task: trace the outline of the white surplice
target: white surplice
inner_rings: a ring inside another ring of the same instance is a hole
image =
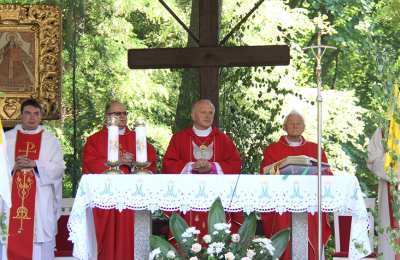
[[[65,164],[60,143],[54,135],[40,126],[35,130],[29,131],[23,130],[19,123],[11,130],[5,133],[7,142],[7,153],[11,168],[14,168],[16,138],[18,130],[25,134],[36,134],[43,130],[40,149],[39,158],[36,162],[38,173],[36,176],[36,194],[35,221],[34,240],[35,244],[34,248],[43,244],[54,243],[55,236],[57,232],[57,221],[60,215],[62,194],[62,178],[64,174]]]
[[[380,128],[378,128],[370,139],[368,147],[368,158],[367,165],[370,170],[379,178],[378,191],[378,203],[379,225],[380,228],[390,228],[391,224],[390,223],[389,200],[388,195],[388,183],[389,179],[387,174],[384,169],[386,154],[383,144],[382,132]],[[395,254],[391,246],[390,247],[388,236],[384,233],[379,235],[378,244],[378,253],[382,253],[385,259],[395,259]]]

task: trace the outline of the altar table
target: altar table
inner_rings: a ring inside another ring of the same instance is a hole
[[[295,213],[304,212],[317,213],[317,176],[239,175],[191,175],[187,174],[121,175],[88,175],[82,176],[68,223],[70,234],[70,239],[74,244],[74,256],[80,259],[95,259],[96,253],[96,242],[91,208],[96,207],[106,209],[114,208],[119,210],[130,209],[143,212],[145,210],[152,212],[157,210],[170,211],[208,211],[212,203],[217,197],[221,198],[225,211],[230,212],[243,211],[247,213],[254,212],[291,212]],[[322,212],[336,212],[346,214],[351,214],[352,218],[349,254],[349,259],[359,259],[367,255],[371,252],[368,234],[369,226],[368,215],[364,203],[363,195],[356,177],[352,176],[322,176]]]

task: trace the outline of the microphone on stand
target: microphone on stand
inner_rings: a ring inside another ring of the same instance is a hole
[[[242,171],[241,170],[237,176],[235,183],[234,189],[233,189],[229,203],[229,207],[230,209],[233,201],[233,199],[236,193],[237,188]],[[232,216],[230,215],[230,222],[232,223],[233,219],[232,221]],[[237,223],[237,224],[241,226],[243,224],[241,223],[235,222]],[[238,212],[230,212],[230,214],[237,213]]]

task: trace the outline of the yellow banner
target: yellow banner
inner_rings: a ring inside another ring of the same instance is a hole
[[[393,93],[395,103],[390,110],[389,114],[390,118],[387,145],[387,150],[385,164],[385,169],[388,173],[389,168],[392,168],[394,172],[397,172],[399,161],[400,141],[400,127],[399,122],[396,121],[396,113],[400,113],[400,105],[399,86],[395,85]]]

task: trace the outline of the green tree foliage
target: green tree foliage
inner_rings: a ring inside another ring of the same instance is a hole
[[[336,30],[335,34],[322,36],[322,44],[335,46],[338,50],[326,50],[322,62],[323,102],[323,145],[337,174],[357,174],[364,192],[374,195],[376,188],[376,180],[366,168],[366,148],[369,137],[375,128],[387,125],[386,111],[394,102],[392,93],[393,85],[398,82],[400,41],[399,0],[320,0],[290,0],[286,1],[264,1],[253,15],[235,33],[227,42],[227,46],[278,44],[289,44],[291,52],[291,64],[287,66],[247,68],[223,68],[220,73],[220,127],[233,137],[244,161],[243,172],[251,173],[258,172],[263,148],[283,134],[281,127],[284,114],[293,108],[301,108],[306,116],[307,128],[305,134],[307,138],[315,141],[316,130],[315,123],[315,60],[311,52],[304,52],[303,47],[316,44],[316,31],[312,20],[321,14],[326,16],[329,24]],[[62,121],[48,122],[47,126],[61,139],[68,167],[65,184],[65,196],[73,196],[80,173],[81,151],[86,138],[103,126],[104,104],[113,99],[119,99],[126,104],[129,112],[128,123],[132,128],[138,116],[146,119],[150,139],[156,148],[160,162],[171,135],[171,129],[178,130],[189,124],[190,105],[198,96],[198,84],[195,80],[196,72],[192,70],[129,70],[127,66],[127,50],[131,48],[179,47],[194,46],[187,34],[157,0],[0,0],[1,4],[51,4],[59,6],[63,13],[63,46]],[[222,2],[220,39],[222,39],[258,1],[234,0]],[[171,0],[166,1],[178,16],[197,33],[196,8],[198,0]]]
[[[312,20],[320,13],[327,15],[329,23],[338,33],[323,36],[322,43],[338,47],[336,51],[326,50],[323,60],[323,89],[333,96],[326,99],[330,106],[338,109],[328,111],[325,117],[324,141],[328,156],[340,172],[347,171],[361,177],[365,191],[373,193],[375,182],[365,167],[367,141],[374,128],[385,123],[386,100],[390,93],[390,81],[398,68],[399,33],[398,26],[398,0],[366,1],[346,0],[332,1],[294,0],[290,1],[265,1],[228,41],[226,46],[273,44],[289,43],[291,50],[291,65],[282,67],[224,68],[220,74],[220,123],[222,128],[231,135],[238,146],[244,163],[243,172],[258,172],[263,148],[277,139],[281,133],[281,124],[286,100],[291,96],[295,96],[311,105],[315,104],[311,94],[306,94],[305,88],[315,87],[315,61],[312,55],[303,51],[303,47],[315,44],[316,34]],[[127,104],[129,112],[129,124],[132,128],[136,118],[143,117],[147,121],[150,138],[155,145],[161,159],[171,135],[171,129],[180,129],[188,124],[190,104],[197,96],[196,82],[191,82],[194,75],[182,70],[146,70],[132,71],[127,68],[126,53],[129,48],[181,47],[192,45],[186,33],[161,5],[158,1],[144,0],[106,0],[2,1],[0,3],[15,3],[26,4],[45,3],[58,5],[63,11],[63,60],[62,121],[47,124],[61,138],[69,168],[66,175],[75,182],[79,176],[81,150],[87,136],[100,128],[103,122],[104,103],[112,99],[120,99]],[[226,35],[257,1],[223,1],[220,38]],[[167,3],[186,24],[196,29],[192,6],[197,1],[173,0]],[[359,115],[351,120],[337,121],[342,112]],[[74,122],[76,126],[76,150],[79,158],[74,159]],[[76,121],[74,121],[74,90],[76,105]],[[333,102],[337,96],[346,106]],[[313,125],[306,130],[314,134]]]
[[[281,129],[281,110],[285,96],[291,93],[298,93],[294,86],[303,84],[295,82],[300,78],[297,69],[304,63],[304,54],[302,50],[302,41],[297,42],[291,42],[291,54],[293,58],[290,65],[286,67],[279,67],[224,69],[221,78],[221,120],[223,129],[230,133],[238,146],[244,163],[243,172],[258,172],[263,150],[265,146],[276,140],[274,134]],[[307,36],[314,27],[303,9],[291,9],[282,2],[266,2],[261,5],[255,14],[237,34],[227,44],[232,45],[286,44],[287,38],[300,35]],[[225,13],[233,12],[233,17],[238,20],[242,16],[243,9],[234,8],[238,6],[247,5],[244,10],[250,9],[251,5],[244,1],[239,1],[236,5],[226,6]],[[226,23],[226,27],[232,26],[232,23]],[[262,24],[266,26],[250,26],[254,24],[258,25]],[[277,16],[284,17],[284,19],[277,19]],[[228,15],[225,19],[232,19]],[[222,30],[229,31],[229,27]]]

